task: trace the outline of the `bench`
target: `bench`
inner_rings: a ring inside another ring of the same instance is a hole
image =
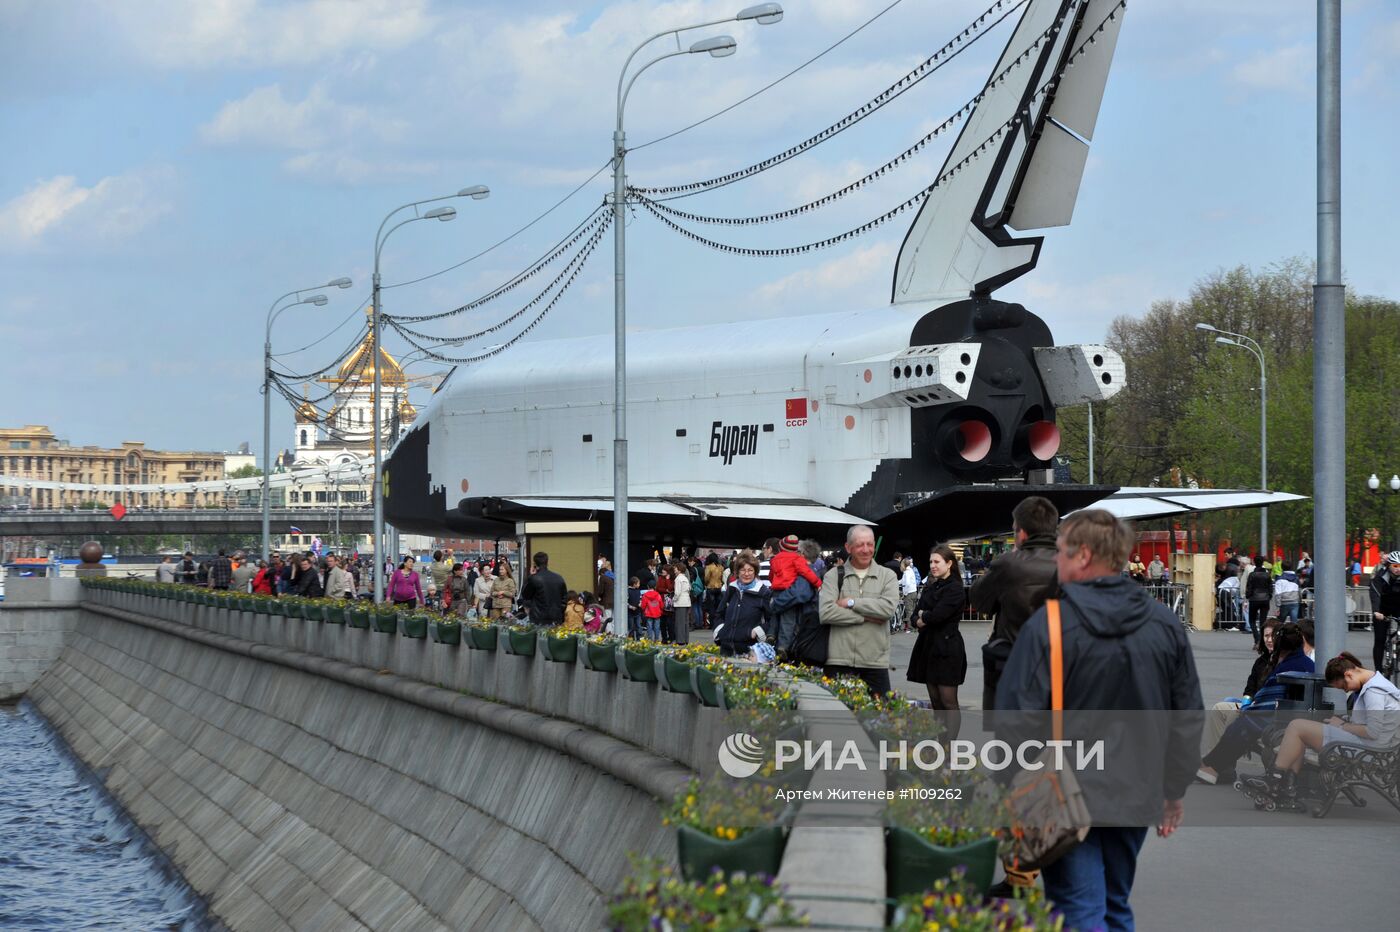
[[[1308,800],[1308,807],[1312,817],[1321,818],[1326,815],[1339,795],[1343,795],[1356,806],[1365,807],[1365,800],[1356,795],[1356,788],[1369,788],[1377,793],[1400,812],[1400,746],[1374,748],[1344,743],[1333,743],[1325,746],[1317,756],[1317,765],[1322,793],[1320,798]]]

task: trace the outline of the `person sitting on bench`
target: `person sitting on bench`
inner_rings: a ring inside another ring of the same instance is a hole
[[[1227,727],[1215,747],[1204,756],[1196,778],[1205,783],[1233,782],[1236,762],[1256,745],[1269,716],[1262,714],[1276,709],[1279,701],[1284,698],[1285,689],[1278,679],[1279,674],[1291,672],[1314,673],[1314,661],[1306,655],[1304,638],[1298,625],[1287,624],[1277,627],[1271,666],[1263,684],[1241,715]]]
[[[1379,673],[1362,667],[1360,661],[1348,651],[1327,662],[1325,674],[1328,685],[1355,694],[1350,722],[1335,716],[1323,722],[1297,718],[1288,724],[1275,759],[1275,771],[1286,785],[1301,768],[1306,748],[1321,751],[1326,745],[1340,743],[1375,748],[1389,748],[1395,746],[1400,735],[1400,690]]]

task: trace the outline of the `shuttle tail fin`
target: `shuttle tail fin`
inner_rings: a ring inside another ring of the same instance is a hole
[[[902,245],[894,276],[892,302],[897,303],[989,293],[1035,267],[1043,237],[1014,237],[1012,230],[1038,229],[1069,224],[1095,126],[1123,14],[1124,0],[1031,0],[998,62],[988,85],[939,172],[943,180],[926,198]]]

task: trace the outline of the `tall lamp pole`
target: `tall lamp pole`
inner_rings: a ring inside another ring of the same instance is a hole
[[[302,304],[324,306],[329,300],[323,295],[314,295],[304,298],[300,297],[304,292],[331,287],[345,289],[351,287],[353,281],[347,277],[335,279],[324,285],[288,292],[273,302],[269,310],[266,325],[264,353],[264,378],[262,388],[264,399],[262,502],[262,556],[269,561],[271,556],[270,535],[270,477],[271,465],[270,448],[271,444],[270,435],[271,328],[276,317],[286,308]],[[279,307],[288,297],[297,299]]]
[[[1382,522],[1379,531],[1378,548],[1384,556],[1395,541],[1390,535],[1389,518],[1390,496],[1382,496],[1383,510]],[[1367,480],[1367,487],[1373,493],[1380,493],[1382,483],[1377,474],[1373,473]],[[1385,484],[1391,493],[1400,493],[1400,474],[1393,474],[1389,481]]]
[[[1260,367],[1261,431],[1261,490],[1268,491],[1267,466],[1267,383],[1265,357],[1260,344],[1249,336],[1219,329],[1207,323],[1196,323],[1196,330],[1222,334],[1215,339],[1217,344],[1244,349],[1256,357]],[[1269,542],[1267,505],[1260,507],[1260,560],[1272,560],[1272,549]]]
[[[615,246],[615,390],[613,566],[615,579],[612,607],[615,633],[627,619],[628,549],[628,460],[626,422],[626,401],[625,206],[625,172],[626,142],[623,117],[627,98],[635,81],[646,69],[665,59],[687,54],[707,53],[716,58],[733,55],[737,44],[731,36],[720,36],[698,41],[686,48],[681,48],[680,33],[730,22],[753,21],[765,25],[779,22],[784,14],[779,3],[763,3],[743,9],[733,17],[666,30],[653,35],[635,47],[627,58],[619,75],[616,103],[613,167],[613,219]],[[675,36],[676,49],[653,58],[634,71],[629,81],[628,71],[635,57],[646,45],[665,36]]]
[[[421,205],[458,197],[469,197],[478,201],[489,196],[489,189],[482,184],[460,189],[456,194],[426,199],[402,205],[389,212],[381,223],[375,237],[371,306],[371,333],[373,378],[372,405],[374,467],[371,493],[373,504],[374,602],[382,602],[384,594],[384,562],[386,555],[384,547],[383,467],[381,392],[382,368],[379,364],[381,349],[381,280],[379,268],[381,255],[385,241],[396,229],[410,222],[433,219],[445,222],[455,219],[456,209],[450,206],[434,208],[420,213],[418,209]],[[396,213],[413,207],[414,216],[400,221],[386,230],[386,226]]]

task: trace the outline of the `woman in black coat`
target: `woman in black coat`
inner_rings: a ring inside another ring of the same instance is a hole
[[[948,546],[938,546],[930,552],[929,574],[915,609],[914,622],[918,635],[912,650],[907,679],[926,684],[932,708],[946,729],[945,741],[951,741],[958,736],[961,720],[957,689],[965,680],[967,668],[966,650],[959,625],[967,597],[955,555]]]

